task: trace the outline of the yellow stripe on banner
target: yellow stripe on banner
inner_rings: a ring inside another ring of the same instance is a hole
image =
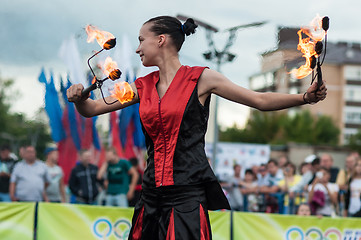
[[[230,232],[231,226],[231,216],[229,211],[209,211],[209,216],[211,225],[212,233],[212,238],[216,240],[228,240],[232,238],[230,238],[231,230]]]
[[[13,203],[0,203],[0,239],[9,240],[32,240],[34,237],[34,223],[35,203],[19,203],[15,202]]]

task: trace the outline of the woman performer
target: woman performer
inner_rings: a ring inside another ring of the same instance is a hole
[[[215,94],[229,100],[265,111],[283,109],[308,103],[315,103],[326,98],[326,88],[324,84],[318,89],[316,82],[303,94],[261,93],[243,88],[233,83],[221,74],[205,67],[191,67],[180,64],[178,53],[187,35],[194,33],[197,26],[192,19],[188,19],[183,25],[177,18],[166,16],[159,16],[151,19],[144,23],[139,32],[139,45],[135,52],[139,55],[144,66],[157,66],[159,70],[137,79],[131,86],[134,92],[134,97],[130,102],[107,105],[101,100],[82,99],[81,94],[83,87],[80,83],[70,87],[67,92],[69,102],[74,102],[79,113],[86,117],[90,117],[124,108],[132,104],[140,103],[139,110],[147,145],[148,156],[146,168],[143,179],[143,188],[141,198],[135,208],[129,239],[212,239],[208,215],[208,210],[225,209],[230,209],[229,205],[207,160],[204,149],[204,137],[206,132],[211,94]]]

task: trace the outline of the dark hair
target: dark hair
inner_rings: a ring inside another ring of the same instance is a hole
[[[241,168],[241,165],[239,164],[234,164],[233,169],[234,169],[234,171],[237,166]]]
[[[312,162],[311,165],[313,166],[321,164],[320,163],[320,158],[318,157],[316,157]]]
[[[5,144],[1,146],[0,149],[1,151],[8,150],[10,151],[11,149],[9,145],[7,144]]]
[[[276,166],[278,167],[279,166],[277,161],[274,159],[270,159],[267,164],[267,165],[271,163],[272,163]]]
[[[295,164],[294,164],[290,162],[289,161],[286,165],[286,168],[289,167],[293,169],[293,173],[295,176],[296,172],[296,169],[297,171]]]
[[[153,18],[151,18],[143,24],[150,23],[154,24],[150,27],[150,31],[156,34],[156,35],[167,34],[170,36],[178,52],[180,50],[185,39],[185,35],[189,36],[191,34],[195,33],[195,29],[198,27],[195,23],[193,19],[189,18],[186,21],[183,25],[181,23],[177,18],[169,16],[161,16]]]

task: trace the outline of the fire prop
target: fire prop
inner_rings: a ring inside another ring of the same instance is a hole
[[[303,57],[306,59],[306,63],[297,69],[292,70],[291,72],[297,79],[301,79],[307,76],[312,73],[312,78],[311,85],[317,76],[318,86],[322,85],[322,74],[321,67],[324,61],[326,55],[327,39],[327,32],[329,28],[329,18],[326,16],[322,18],[317,15],[312,21],[309,28],[302,28],[298,32],[299,40],[298,49],[303,53]],[[316,75],[314,75],[314,70],[316,66]],[[323,54],[322,60],[320,60],[322,52]],[[304,38],[305,34],[308,37]],[[324,39],[324,44],[322,42]]]
[[[117,63],[109,57],[106,58],[103,68],[104,75],[109,76],[103,79],[98,79],[95,74],[90,64],[90,60],[104,50],[109,50],[115,47],[116,43],[116,39],[111,33],[104,31],[100,30],[94,26],[89,25],[85,28],[88,36],[87,42],[90,43],[95,39],[102,48],[90,57],[87,61],[89,67],[94,77],[91,85],[87,88],[82,91],[82,97],[85,97],[89,95],[89,93],[97,88],[99,88],[103,99],[106,104],[109,105],[113,104],[118,101],[124,103],[132,100],[134,93],[131,88],[129,84],[125,82],[116,84],[112,97],[118,99],[115,101],[110,103],[106,101],[102,89],[103,82],[109,79],[114,81],[120,78],[122,73],[118,68]],[[118,85],[122,85],[124,87],[119,87]]]

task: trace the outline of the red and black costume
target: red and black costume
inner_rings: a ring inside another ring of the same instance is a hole
[[[229,205],[206,158],[204,147],[204,137],[206,132],[209,110],[210,96],[203,106],[199,101],[197,88],[198,80],[205,67],[197,67],[181,66],[170,85],[164,96],[160,100],[156,87],[159,77],[159,70],[144,77],[138,78],[135,83],[140,101],[139,112],[146,140],[148,154],[147,165],[143,178],[143,190],[141,198],[136,207],[129,239],[211,239],[211,234],[208,216],[208,210],[225,209],[230,209]]]

